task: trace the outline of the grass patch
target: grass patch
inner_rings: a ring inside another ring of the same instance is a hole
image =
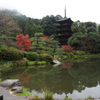
[[[28,92],[29,91],[25,88],[23,88],[22,93],[18,93],[14,95],[21,96],[32,96],[32,94]]]

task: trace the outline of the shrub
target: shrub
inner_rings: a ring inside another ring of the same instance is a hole
[[[36,65],[34,64],[36,63],[32,61],[28,61],[28,66]]]
[[[61,46],[63,51],[64,52],[70,52],[74,49],[69,45],[63,45]]]
[[[78,50],[73,52],[75,55],[81,55],[79,56],[84,55],[87,54],[83,51],[81,51]]]
[[[28,60],[25,58],[22,59],[17,61],[14,61],[14,66],[27,66],[28,64]]]
[[[24,51],[19,50],[13,47],[8,47],[10,48],[1,48],[0,53],[0,57],[4,60],[12,61],[17,60],[19,60],[23,58],[24,56]]]
[[[26,54],[26,58],[31,61],[33,61],[37,60],[39,56],[38,53],[34,52],[29,52]]]
[[[8,61],[0,60],[0,70],[3,69],[11,68],[13,65],[12,61]]]
[[[74,58],[75,56],[73,52],[68,52],[66,53],[68,57],[69,58]]]
[[[52,63],[53,61],[53,57],[51,55],[47,54],[40,54],[40,60],[41,60]]]
[[[28,35],[24,36],[23,34],[18,34],[16,37],[16,44],[19,45],[19,49],[28,51],[30,49],[31,43],[31,42]]]

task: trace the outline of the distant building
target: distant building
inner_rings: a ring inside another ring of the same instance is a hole
[[[71,19],[66,17],[66,7],[65,10],[65,17],[61,19],[56,21],[58,24],[57,26],[58,30],[56,33],[56,36],[55,36],[58,40],[61,46],[62,45],[67,45],[68,38],[72,36],[71,26],[73,22]]]

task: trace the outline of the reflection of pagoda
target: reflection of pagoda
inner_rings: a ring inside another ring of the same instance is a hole
[[[73,22],[71,19],[66,17],[66,7],[65,9],[65,17],[59,20],[57,20],[58,26],[57,24],[58,31],[56,33],[58,34],[54,37],[58,38],[58,39],[60,43],[60,45],[66,45],[69,37],[72,35],[71,26]]]

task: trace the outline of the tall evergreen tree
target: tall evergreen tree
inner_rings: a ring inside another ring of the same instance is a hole
[[[28,34],[31,38],[31,26],[32,28],[31,18],[29,18],[26,23],[25,27],[25,31],[24,33],[25,35]]]
[[[98,32],[100,35],[100,23],[98,26]]]
[[[33,24],[33,26],[31,28],[31,37],[33,37],[35,33],[43,33],[43,30],[41,26],[39,25]]]
[[[56,24],[57,24],[56,21],[58,17],[56,15],[56,17],[52,15],[51,16],[47,16],[42,19],[42,25],[44,32],[43,30],[44,35],[49,36],[53,35],[53,33],[54,35],[57,29]]]

